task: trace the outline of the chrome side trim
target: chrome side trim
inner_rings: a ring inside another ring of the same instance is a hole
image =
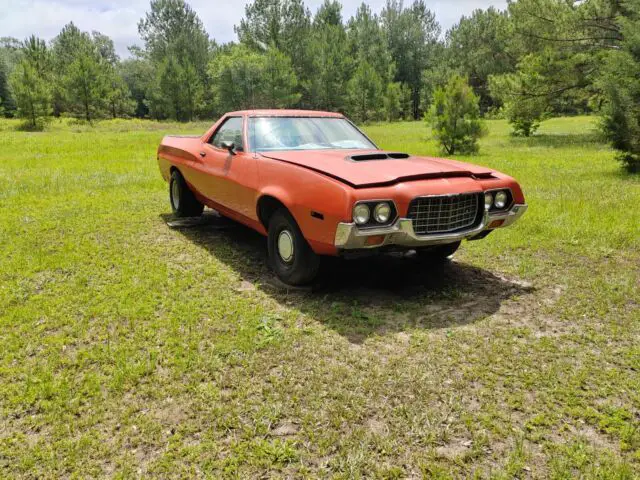
[[[378,228],[359,229],[355,223],[342,222],[338,224],[335,236],[335,246],[339,249],[367,249],[378,248],[383,246],[394,245],[409,247],[419,247],[451,243],[473,237],[487,229],[490,223],[496,220],[505,220],[501,227],[510,225],[523,215],[527,209],[527,204],[515,204],[507,211],[495,212],[485,211],[479,225],[471,229],[460,232],[425,235],[421,236],[414,233],[412,220],[407,218],[398,218],[392,225]],[[364,244],[369,236],[386,235],[383,243],[371,246]]]

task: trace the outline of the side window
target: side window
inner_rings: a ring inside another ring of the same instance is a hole
[[[221,143],[226,141],[233,142],[237,151],[243,151],[243,134],[242,130],[243,124],[243,117],[229,117],[218,129],[210,139],[209,143],[219,148],[223,148]]]

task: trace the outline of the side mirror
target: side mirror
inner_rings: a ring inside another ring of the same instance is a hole
[[[228,150],[230,152],[228,153],[234,154],[235,145],[234,142],[230,141],[222,141],[221,143],[221,147]]]

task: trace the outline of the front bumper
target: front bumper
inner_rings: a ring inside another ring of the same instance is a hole
[[[486,230],[495,228],[490,226],[499,223],[501,228],[512,224],[524,214],[528,207],[526,204],[515,204],[510,209],[503,212],[491,212],[485,211],[480,224],[471,229],[452,233],[418,235],[414,232],[412,220],[407,218],[399,218],[391,225],[379,228],[361,229],[354,223],[339,223],[335,234],[335,247],[341,250],[377,248],[392,245],[407,247],[421,247],[452,243],[466,239],[471,239],[479,235]],[[384,236],[383,240],[373,244],[368,243],[369,237],[380,237]]]

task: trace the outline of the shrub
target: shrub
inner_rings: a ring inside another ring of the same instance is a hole
[[[445,152],[450,155],[457,153],[470,153],[477,152],[478,148],[477,140],[485,133],[481,119],[478,103],[478,99],[465,79],[459,76],[453,76],[444,88],[438,88],[434,94],[433,104],[429,113],[429,117],[434,135]]]
[[[546,111],[549,100],[546,96],[531,92],[538,92],[540,84],[544,84],[544,78],[534,71],[530,71],[533,67],[531,63],[523,62],[520,72],[490,77],[489,82],[491,92],[494,97],[504,103],[504,115],[513,128],[512,135],[529,137],[538,129]]]
[[[505,115],[508,121],[513,127],[512,135],[516,136],[530,137],[539,127],[545,111],[545,104],[544,99],[537,97],[526,98],[522,97],[520,98],[513,98],[505,103]]]

